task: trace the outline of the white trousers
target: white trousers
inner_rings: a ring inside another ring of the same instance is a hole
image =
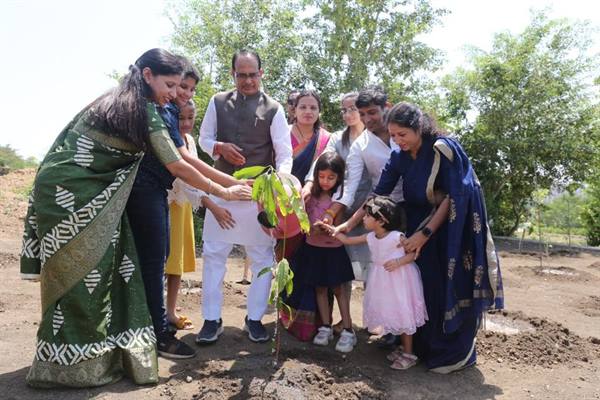
[[[223,300],[222,284],[225,275],[227,258],[234,244],[225,242],[205,240],[203,246],[203,271],[202,294],[202,312],[205,320],[220,320]],[[250,266],[252,277],[247,299],[247,313],[250,320],[261,320],[266,311],[271,284],[271,274],[267,273],[258,278],[258,274],[261,270],[274,264],[274,250],[272,245],[245,245],[245,251],[251,262]]]

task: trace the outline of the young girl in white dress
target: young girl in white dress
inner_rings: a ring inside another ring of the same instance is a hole
[[[392,362],[391,369],[407,369],[415,365],[419,359],[413,354],[412,336],[420,326],[424,325],[427,318],[427,314],[420,272],[414,261],[415,253],[406,254],[403,248],[398,246],[404,234],[397,229],[405,224],[403,211],[389,197],[377,196],[365,202],[364,209],[366,213],[363,219],[364,227],[371,232],[357,237],[349,237],[341,233],[335,233],[335,237],[345,244],[367,243],[372,256],[372,263],[363,303],[363,322],[369,331],[379,330],[383,334],[401,335],[402,345],[386,357]]]

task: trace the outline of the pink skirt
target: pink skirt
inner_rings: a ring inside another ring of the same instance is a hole
[[[415,262],[400,267],[391,272],[386,271],[381,264],[373,264],[369,273],[363,305],[363,323],[368,330],[372,332],[377,331],[383,334],[391,333],[395,335],[406,334],[411,335],[415,333],[417,328],[425,324],[428,318],[423,293],[423,288],[419,270]]]

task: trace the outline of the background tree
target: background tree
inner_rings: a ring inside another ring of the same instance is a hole
[[[423,93],[426,72],[435,70],[440,65],[440,53],[418,40],[418,36],[431,30],[445,11],[433,8],[426,0],[333,1],[313,0],[266,1],[262,0],[252,1],[182,0],[171,4],[169,14],[174,26],[172,41],[176,51],[189,57],[203,72],[203,82],[199,86],[197,102],[201,117],[212,93],[232,87],[232,82],[229,73],[232,55],[237,49],[246,48],[257,50],[264,61],[265,77],[263,83],[267,92],[282,101],[293,88],[314,87],[320,92],[324,106],[322,118],[331,130],[341,125],[338,101],[340,94],[361,88],[368,83],[379,83],[384,85],[394,101]]]
[[[587,25],[573,24],[563,20],[548,20],[543,13],[537,13],[523,33],[516,36],[507,33],[497,34],[490,53],[474,50],[471,69],[458,71],[454,76],[445,78],[448,107],[445,116],[448,122],[456,128],[462,143],[471,157],[487,197],[486,201],[495,234],[511,235],[526,215],[534,190],[565,186],[570,183],[584,181],[592,170],[599,137],[598,116],[590,73],[595,66],[593,58],[586,53],[590,43]],[[468,120],[468,114],[476,115],[472,124]]]
[[[595,246],[600,246],[600,177],[596,176],[592,183],[589,186],[586,191],[587,202],[583,208],[581,215],[585,229],[585,233],[588,245]]]
[[[38,161],[33,157],[24,158],[18,154],[16,150],[9,145],[0,145],[0,171],[4,171],[5,173],[11,170],[36,167],[38,165]]]
[[[386,90],[392,102],[423,95],[427,80],[426,74],[439,68],[442,54],[420,41],[419,36],[430,31],[446,10],[433,8],[428,1],[388,0],[384,1],[344,0],[314,0],[306,2],[314,9],[314,13],[306,19],[305,26],[310,27],[301,54],[308,74],[307,83],[315,87],[325,100],[323,120],[331,126],[339,126],[339,95],[346,92],[358,90],[368,84],[381,84]]]
[[[262,59],[265,71],[265,78],[263,82],[267,92],[279,99],[285,98],[288,90],[299,85],[304,74],[302,67],[297,61],[301,46],[299,10],[300,12],[300,1],[261,0],[251,1],[182,0],[173,3],[168,12],[174,26],[174,32],[171,38],[175,50],[191,59],[203,74],[203,80],[198,88],[198,99],[199,112],[203,114],[210,98],[215,92],[233,87],[233,83],[230,73],[232,56],[237,49],[248,49],[257,51]]]

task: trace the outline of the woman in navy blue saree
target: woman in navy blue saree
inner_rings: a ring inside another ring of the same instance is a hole
[[[503,294],[500,268],[488,224],[482,190],[471,164],[459,143],[438,131],[433,120],[417,107],[407,103],[399,103],[389,112],[387,121],[390,135],[400,148],[392,153],[374,193],[380,195],[389,195],[398,180],[402,177],[407,221],[407,238],[403,244],[407,252],[415,251],[422,278],[429,320],[415,335],[415,351],[432,372],[447,373],[473,365],[476,361],[475,338],[484,312],[489,308],[503,308]]]
[[[312,164],[321,154],[329,141],[330,134],[322,128],[319,116],[321,108],[321,101],[319,95],[313,90],[302,90],[296,98],[294,103],[294,107],[296,119],[291,128],[290,133],[293,151],[293,160],[292,173],[304,186],[304,180],[309,171]],[[290,333],[302,341],[312,340],[319,323],[314,288],[306,284],[306,272],[298,268],[299,263],[295,255],[304,242],[304,235],[301,233],[293,237],[286,239],[285,251],[277,249],[276,253],[279,260],[282,256],[287,258],[294,273],[294,289],[290,297],[284,300],[292,311],[290,315],[285,307],[281,314],[281,320]]]

